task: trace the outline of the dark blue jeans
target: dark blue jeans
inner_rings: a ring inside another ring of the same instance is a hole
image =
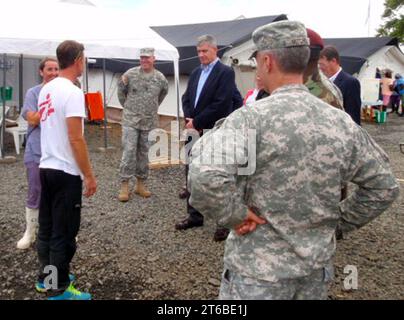
[[[58,170],[48,169],[40,169],[40,177],[42,188],[39,215],[39,228],[37,246],[38,255],[40,266],[38,281],[43,281],[49,274],[44,273],[45,267],[50,266],[56,267],[57,273],[57,289],[53,289],[48,291],[50,295],[56,295],[65,290],[70,285],[69,275],[70,263],[76,251],[76,242],[75,238],[79,232],[81,214],[82,182],[80,176],[74,176]]]

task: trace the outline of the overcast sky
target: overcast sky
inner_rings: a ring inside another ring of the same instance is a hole
[[[143,21],[149,25],[162,25],[196,23],[226,20],[231,20],[243,15],[248,18],[268,15],[287,14],[289,20],[301,20],[306,26],[315,30],[324,37],[360,37],[375,36],[376,30],[382,22],[381,16],[384,10],[384,0],[263,0],[204,0],[200,1],[184,0],[173,0],[169,1],[157,0],[89,0],[100,7],[106,7],[118,9],[133,10],[135,16],[141,17]],[[370,3],[370,19],[367,21]]]
[[[241,16],[248,18],[270,15],[286,14],[290,20],[298,20],[319,33],[323,38],[364,37],[376,35],[376,30],[382,23],[381,17],[384,10],[384,0],[197,0],[70,0],[61,1],[84,2],[89,1],[100,8],[117,11],[123,11],[122,17],[129,15],[138,23],[148,26],[199,23],[217,21],[232,20]],[[31,6],[28,13],[39,16],[43,15],[46,4],[50,3],[54,4],[62,0],[0,0],[1,7],[14,6],[21,8]],[[87,26],[91,26],[91,20],[82,22]],[[368,20],[369,4],[370,3],[370,18]],[[45,13],[49,15],[58,13]],[[24,21],[20,21],[22,26]]]

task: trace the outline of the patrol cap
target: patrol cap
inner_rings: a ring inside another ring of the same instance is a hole
[[[140,56],[149,57],[154,56],[154,53],[155,49],[153,48],[141,48],[140,51]]]
[[[256,49],[256,51],[251,55],[250,59],[256,56],[257,52],[266,50],[286,48],[308,46],[310,44],[305,26],[301,22],[293,21],[280,21],[261,26],[254,31],[252,36]]]

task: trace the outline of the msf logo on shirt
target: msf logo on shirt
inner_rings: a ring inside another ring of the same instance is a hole
[[[39,105],[39,111],[41,122],[43,122],[47,120],[47,118],[51,116],[55,111],[55,110],[52,105],[52,100],[49,93],[46,96],[46,100]]]

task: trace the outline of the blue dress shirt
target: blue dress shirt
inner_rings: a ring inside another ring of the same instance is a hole
[[[194,108],[196,108],[202,90],[212,70],[216,64],[219,60],[217,57],[215,60],[208,65],[201,65],[201,69],[202,69],[199,80],[198,84],[197,91]]]

